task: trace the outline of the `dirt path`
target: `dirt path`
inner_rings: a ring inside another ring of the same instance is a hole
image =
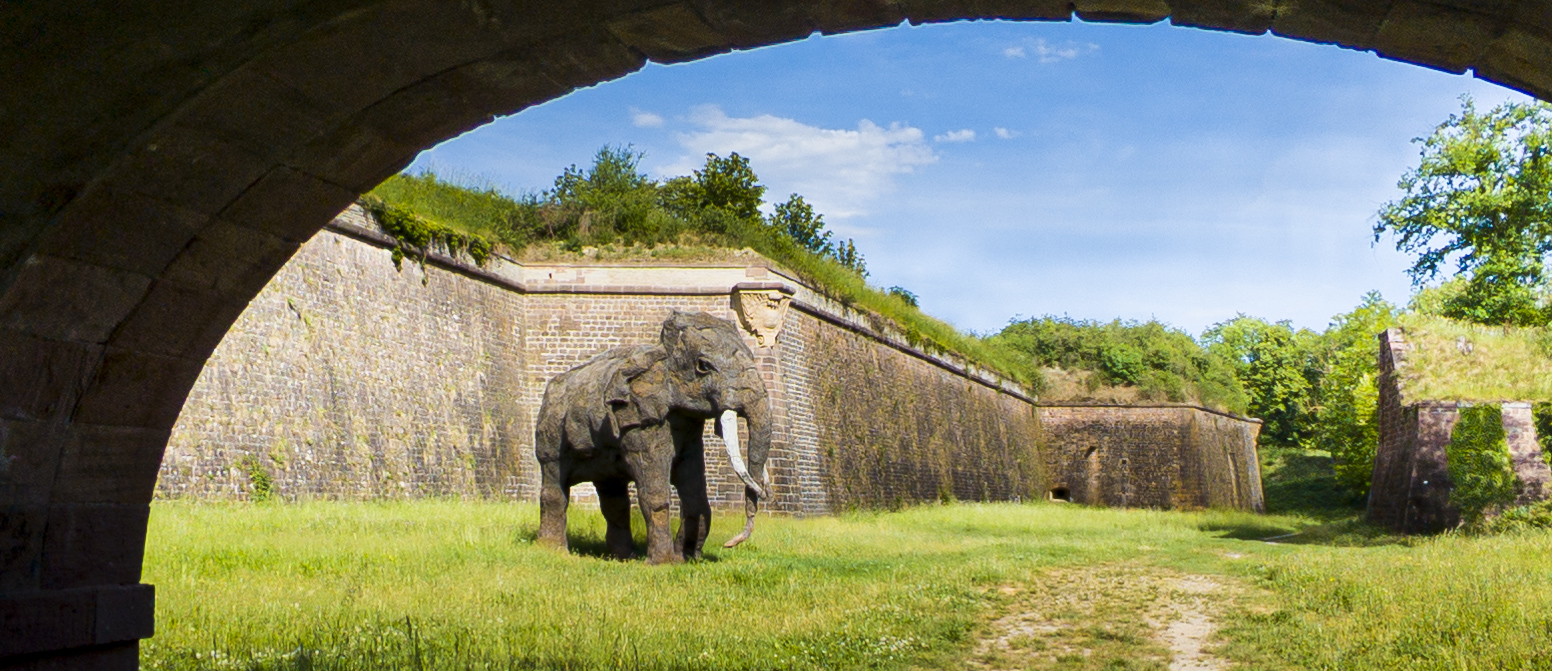
[[[1000,602],[1002,615],[989,623],[967,666],[990,671],[1021,669],[1093,669],[1118,668],[1181,671],[1223,671],[1229,664],[1208,651],[1215,626],[1214,617],[1230,589],[1220,577],[1173,573],[1154,568],[1130,566],[1106,566],[1049,571],[1035,585],[1005,586],[990,596]]]
[[[1224,661],[1206,652],[1205,647],[1215,628],[1211,615],[1210,596],[1223,591],[1223,586],[1212,577],[1197,575],[1185,575],[1172,578],[1171,598],[1166,607],[1172,617],[1157,635],[1170,649],[1173,654],[1169,667],[1170,671],[1219,671],[1228,667]]]

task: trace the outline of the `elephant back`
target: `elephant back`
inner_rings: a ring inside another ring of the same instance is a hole
[[[558,450],[565,446],[587,455],[598,449],[618,447],[621,432],[630,427],[663,419],[668,408],[656,408],[653,400],[634,397],[630,389],[630,381],[647,372],[666,358],[663,349],[656,345],[642,345],[608,350],[551,380],[547,388],[541,408],[535,455],[542,461],[559,458]],[[545,432],[554,432],[559,434],[546,441]]]

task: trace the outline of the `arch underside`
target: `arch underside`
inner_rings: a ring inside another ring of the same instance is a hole
[[[0,661],[10,658],[91,668],[134,665],[136,640],[151,633],[151,590],[139,584],[148,507],[168,433],[205,359],[249,301],[302,243],[358,195],[408,164],[421,149],[501,116],[640,69],[649,60],[666,64],[825,34],[917,23],[978,19],[1158,22],[1335,44],[1450,72],[1466,72],[1546,99],[1552,92],[1552,2],[1545,0],[1390,1],[1386,0],[1077,0],[754,0],[502,2],[498,0],[338,0],[247,3],[65,2],[0,4],[0,319]]]

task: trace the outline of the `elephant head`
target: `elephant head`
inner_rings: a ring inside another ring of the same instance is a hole
[[[667,380],[650,380],[650,372],[631,381],[632,396],[644,405],[717,421],[715,427],[735,472],[746,486],[746,525],[744,531],[728,542],[727,547],[735,546],[750,536],[758,500],[767,496],[768,477],[766,466],[771,440],[771,423],[768,397],[763,377],[748,346],[734,323],[702,313],[686,313],[675,311],[663,324],[660,341],[665,357],[660,368]],[[748,428],[747,462],[738,436],[737,419],[740,415],[746,420]]]

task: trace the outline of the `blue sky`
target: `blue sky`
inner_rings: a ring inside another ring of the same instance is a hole
[[[1418,159],[1412,138],[1428,134],[1469,93],[1483,106],[1528,98],[1498,86],[1330,46],[1156,25],[985,22],[904,27],[808,40],[672,66],[656,66],[496,121],[424,152],[411,168],[482,177],[512,192],[543,190],[568,164],[586,165],[599,146],[629,144],[646,153],[642,166],[658,178],[689,173],[708,151],[748,155],[774,201],[802,192],[841,237],[854,237],[878,286],[902,285],[918,294],[925,311],[975,332],[996,331],[1012,317],[1054,314],[1097,319],[1158,319],[1194,333],[1241,312],[1319,329],[1372,289],[1399,303],[1408,298],[1407,257],[1370,240],[1376,210],[1399,194],[1394,184]]]

